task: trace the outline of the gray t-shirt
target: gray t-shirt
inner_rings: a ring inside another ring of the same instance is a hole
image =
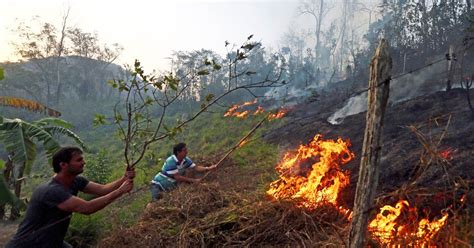
[[[6,246],[8,248],[33,247],[62,247],[63,241],[70,222],[71,212],[62,211],[56,206],[58,205],[84,189],[89,181],[81,176],[77,176],[70,188],[67,188],[53,178],[50,182],[38,186],[35,190],[28,205],[27,211],[24,219],[21,223],[16,234]]]

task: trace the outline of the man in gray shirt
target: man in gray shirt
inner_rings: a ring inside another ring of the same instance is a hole
[[[82,150],[76,147],[64,147],[53,155],[53,167],[55,174],[53,178],[48,182],[37,187],[34,191],[28,206],[25,217],[11,241],[5,246],[9,248],[32,247],[73,247],[64,240],[73,211],[74,212],[89,215],[103,208],[125,193],[130,191],[133,187],[133,179],[136,173],[132,170],[127,170],[122,178],[108,184],[104,185],[89,181],[83,177],[77,176],[83,172],[85,163]],[[76,196],[79,191],[99,196],[91,201],[86,201]]]

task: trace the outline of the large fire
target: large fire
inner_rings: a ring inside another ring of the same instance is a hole
[[[394,246],[398,243],[408,243],[416,247],[428,247],[431,240],[446,223],[449,214],[445,214],[440,219],[429,221],[426,217],[418,221],[417,209],[409,205],[408,201],[404,200],[400,200],[394,207],[389,205],[384,206],[376,216],[369,224],[369,228],[374,238],[380,242],[381,244]]]
[[[312,209],[324,204],[332,204],[336,209],[350,220],[353,212],[345,208],[337,201],[341,190],[349,184],[349,172],[341,170],[341,166],[352,160],[356,156],[348,149],[351,145],[349,140],[344,141],[340,138],[336,140],[323,140],[322,135],[317,134],[308,145],[301,145],[297,150],[286,153],[283,159],[276,167],[276,171],[280,174],[279,179],[271,183],[266,193],[274,199],[290,199],[295,201],[298,206]],[[394,206],[387,205],[381,208],[379,212],[369,225],[370,234],[383,246],[398,247],[406,246],[407,243],[414,247],[428,247],[432,239],[447,222],[448,215],[444,214],[440,219],[430,221],[425,218],[418,221],[417,209],[409,205],[408,201],[401,200]]]
[[[347,163],[354,158],[354,154],[349,150],[350,140],[344,141],[341,138],[336,141],[332,140],[323,140],[321,135],[316,135],[311,142],[307,146],[301,145],[297,151],[288,153],[284,156],[283,161],[275,168],[280,174],[280,178],[271,184],[267,193],[275,199],[297,199],[300,204],[306,207],[315,207],[320,204],[327,203],[336,204],[340,191],[349,184],[349,175],[347,171],[341,170],[340,166]]]

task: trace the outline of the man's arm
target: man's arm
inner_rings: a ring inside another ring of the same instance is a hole
[[[127,179],[132,179],[135,177],[135,173],[134,169],[132,170],[127,170],[122,178],[119,179],[105,185],[93,182],[89,182],[86,186],[82,191],[85,193],[92,194],[98,196],[103,196],[108,194],[120,187]]]
[[[217,166],[218,165],[214,165],[207,167],[197,165],[193,167],[194,170],[198,172],[204,172],[212,170],[216,168]]]
[[[71,212],[75,212],[88,215],[96,212],[100,210],[106,206],[125,193],[130,191],[133,187],[133,181],[130,179],[123,182],[120,187],[105,195],[94,199],[89,201],[86,201],[78,197],[74,196],[71,197],[65,201],[57,205],[58,208],[64,211]]]

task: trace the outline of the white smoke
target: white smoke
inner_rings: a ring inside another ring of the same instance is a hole
[[[345,117],[357,114],[363,112],[367,110],[367,92],[365,92],[361,94],[350,98],[344,107],[340,109],[337,111],[327,119],[328,122],[334,125],[336,125],[341,124]]]
[[[392,104],[412,99],[416,97],[444,90],[446,86],[446,72],[447,66],[445,62],[441,62],[414,73],[405,75],[395,79],[390,82],[390,87],[389,104]],[[338,110],[326,120],[331,124],[336,125],[341,124],[345,117],[367,111],[367,91],[361,94],[350,98],[345,105],[345,106]]]

